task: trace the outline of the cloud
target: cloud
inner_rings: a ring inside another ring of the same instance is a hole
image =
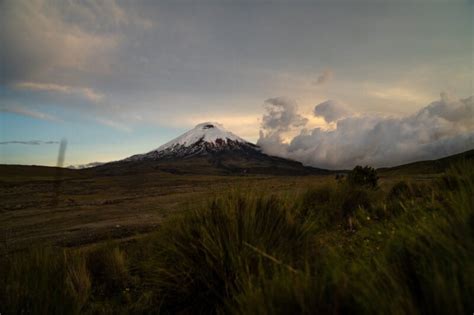
[[[405,101],[415,103],[425,103],[430,100],[430,96],[423,93],[418,90],[413,89],[404,87],[391,87],[369,86],[365,88],[368,90],[368,95],[380,99],[384,100],[397,101]]]
[[[0,112],[4,112],[16,114],[33,118],[42,120],[53,121],[58,121],[59,119],[54,116],[36,111],[31,110],[16,106],[2,106],[4,107],[0,107]]]
[[[328,100],[315,106],[314,111],[314,115],[318,117],[322,117],[328,123],[334,122],[343,118],[349,116],[354,113],[344,105],[335,101]]]
[[[383,117],[376,115],[370,115],[352,114],[344,118],[337,119],[335,128],[326,130],[316,128],[311,130],[303,129],[288,142],[284,142],[268,133],[262,132],[258,143],[262,148],[264,152],[300,161],[308,165],[333,169],[350,168],[356,165],[370,165],[378,167],[399,165],[419,160],[434,159],[468,150],[474,148],[474,98],[458,99],[442,94],[441,99],[432,103],[413,114],[401,117]],[[315,110],[318,114],[328,116],[328,111],[332,116],[334,107],[328,105],[322,111],[319,103]],[[336,115],[328,120],[333,121]]]
[[[2,60],[2,75],[0,79],[0,83],[9,83],[17,81],[37,81],[43,78],[57,76],[63,80],[70,79],[70,83],[79,81],[85,77],[111,73],[117,60],[117,54],[126,37],[124,30],[148,30],[154,26],[152,21],[140,16],[132,5],[126,9],[113,0],[99,1],[82,1],[6,0],[0,2],[0,18],[2,22],[0,60]]]
[[[39,0],[27,1],[8,1],[2,3],[1,12],[2,25],[3,30],[0,34],[2,45],[0,57],[4,66],[2,80],[10,81],[25,80],[53,75],[56,71],[96,71],[103,68],[107,64],[104,59],[97,57],[111,52],[118,45],[118,37],[112,34],[93,32],[74,22],[72,11],[78,5],[73,2],[56,3]],[[94,16],[94,9],[89,9],[90,16]]]
[[[52,144],[59,144],[59,141],[47,141],[35,140],[31,140],[29,141],[8,141],[0,142],[0,145],[14,144],[33,145]]]
[[[318,77],[316,81],[316,85],[322,85],[328,82],[329,81],[333,78],[333,71],[329,69],[325,69]]]
[[[118,130],[126,132],[131,132],[132,130],[130,127],[118,122],[112,120],[100,118],[97,118],[96,121],[101,124]]]
[[[292,127],[298,127],[303,126],[307,123],[307,119],[303,117],[297,113],[297,106],[296,102],[288,98],[284,97],[278,97],[274,98],[266,99],[265,104],[267,112],[262,119],[262,128],[268,130],[284,131],[288,131]]]
[[[277,97],[273,98],[267,99],[264,104],[266,111],[262,118],[262,120],[259,140],[257,141],[257,145],[263,146],[268,154],[278,155],[281,146],[283,144],[285,135],[293,129],[296,128],[305,126],[308,120],[296,112],[298,108],[296,102],[286,97]]]
[[[21,89],[24,89],[38,91],[43,91],[59,93],[70,94],[74,94],[79,95],[92,101],[97,102],[103,99],[104,95],[90,88],[78,87],[74,87],[66,85],[61,85],[49,83],[27,82],[21,82],[14,84],[14,87]]]

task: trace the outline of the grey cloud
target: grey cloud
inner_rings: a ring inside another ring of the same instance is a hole
[[[0,142],[0,145],[14,144],[33,145],[52,144],[59,144],[59,141],[47,141],[35,140],[31,140],[29,141],[8,141]]]
[[[3,48],[0,52],[0,58],[4,65],[3,74],[0,79],[8,83],[17,80],[27,80],[48,75],[52,75],[55,70],[68,70],[83,71],[88,67],[98,51],[106,52],[116,44],[116,39],[110,36],[89,32],[67,21],[62,9],[70,5],[37,0],[31,1],[21,1],[4,1],[1,6],[1,18],[4,31],[0,35]]]
[[[297,106],[296,102],[288,98],[284,97],[278,97],[274,98],[266,99],[265,104],[267,112],[263,117],[262,122],[262,128],[268,130],[286,131],[293,127],[299,127],[303,126],[307,123],[307,119],[303,117],[297,113]]]
[[[474,106],[473,97],[456,100],[444,97],[430,104],[414,114],[403,117],[385,117],[366,115],[354,115],[338,120],[335,129],[325,130],[318,128],[311,130],[303,130],[288,143],[284,143],[279,139],[268,137],[262,132],[258,143],[265,152],[300,161],[308,165],[333,169],[350,168],[358,164],[369,164],[377,167],[392,166],[419,160],[434,159],[474,148],[474,118],[473,114]]]
[[[286,97],[277,97],[268,99],[264,103],[267,112],[263,115],[260,133],[260,137],[257,144],[261,146],[261,139],[264,143],[267,154],[276,154],[281,150],[282,142],[282,135],[293,128],[302,127],[309,121],[297,112],[298,107],[296,102]]]
[[[0,82],[9,83],[19,81],[37,81],[43,77],[64,79],[70,75],[70,84],[82,79],[85,74],[111,73],[111,64],[115,59],[115,53],[124,39],[123,28],[146,30],[152,27],[152,21],[141,17],[133,8],[126,9],[113,0],[95,2],[24,0],[7,0],[0,3],[0,18],[2,22],[0,60],[2,60],[2,74]]]
[[[314,111],[315,116],[323,117],[327,123],[333,122],[345,117],[352,115],[353,113],[352,111],[342,104],[332,100],[328,100],[315,106]]]

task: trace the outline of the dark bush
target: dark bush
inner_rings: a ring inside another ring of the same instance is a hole
[[[378,183],[377,171],[373,168],[369,166],[361,167],[363,166],[356,166],[347,176],[347,182],[351,185],[356,186],[360,186],[372,188],[376,188]]]

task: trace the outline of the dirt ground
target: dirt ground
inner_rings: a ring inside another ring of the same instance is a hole
[[[40,243],[48,243],[64,246],[79,246],[109,239],[119,239],[135,237],[158,228],[162,220],[170,214],[192,208],[204,202],[214,195],[221,194],[233,189],[265,190],[275,192],[281,192],[307,189],[312,184],[328,178],[320,176],[281,177],[273,176],[222,176],[176,175],[163,172],[136,175],[114,176],[98,176],[91,173],[67,170],[62,171],[52,168],[0,166],[0,243],[4,250],[13,251]]]

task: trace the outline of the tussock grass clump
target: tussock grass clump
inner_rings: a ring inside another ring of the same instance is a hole
[[[299,206],[300,215],[305,218],[310,218],[311,222],[319,229],[332,229],[339,226],[343,226],[352,230],[354,222],[357,212],[361,210],[370,216],[373,212],[374,204],[379,197],[377,192],[372,189],[363,186],[359,187],[343,182],[338,184],[328,184],[312,188],[308,190],[302,195]]]
[[[128,268],[126,259],[125,252],[116,246],[107,245],[88,254],[87,266],[96,282],[97,283],[95,291],[99,294],[109,295],[114,294],[119,294],[127,287],[130,280]]]
[[[154,276],[151,284],[159,293],[160,303],[164,309],[174,312],[185,311],[203,313],[211,313],[217,310],[222,310],[232,297],[244,287],[249,279],[264,272],[268,272],[273,265],[283,265],[290,269],[303,264],[309,229],[302,221],[296,220],[295,213],[280,199],[269,197],[244,196],[240,194],[234,194],[213,200],[201,209],[192,211],[183,216],[172,221],[153,239],[154,245],[151,255],[145,263]]]
[[[125,266],[124,253],[117,246],[110,246],[90,251],[72,251],[50,247],[32,249],[26,252],[14,253],[0,259],[0,309],[7,314],[71,314],[94,313],[117,313],[117,310],[125,311],[122,292],[129,283],[130,276]]]
[[[90,279],[88,274],[84,269],[83,258],[79,256],[69,256],[62,250],[55,250],[51,248],[40,248],[23,253],[14,254],[4,258],[1,262],[0,300],[1,310],[7,314],[75,314],[79,313],[90,292]]]

